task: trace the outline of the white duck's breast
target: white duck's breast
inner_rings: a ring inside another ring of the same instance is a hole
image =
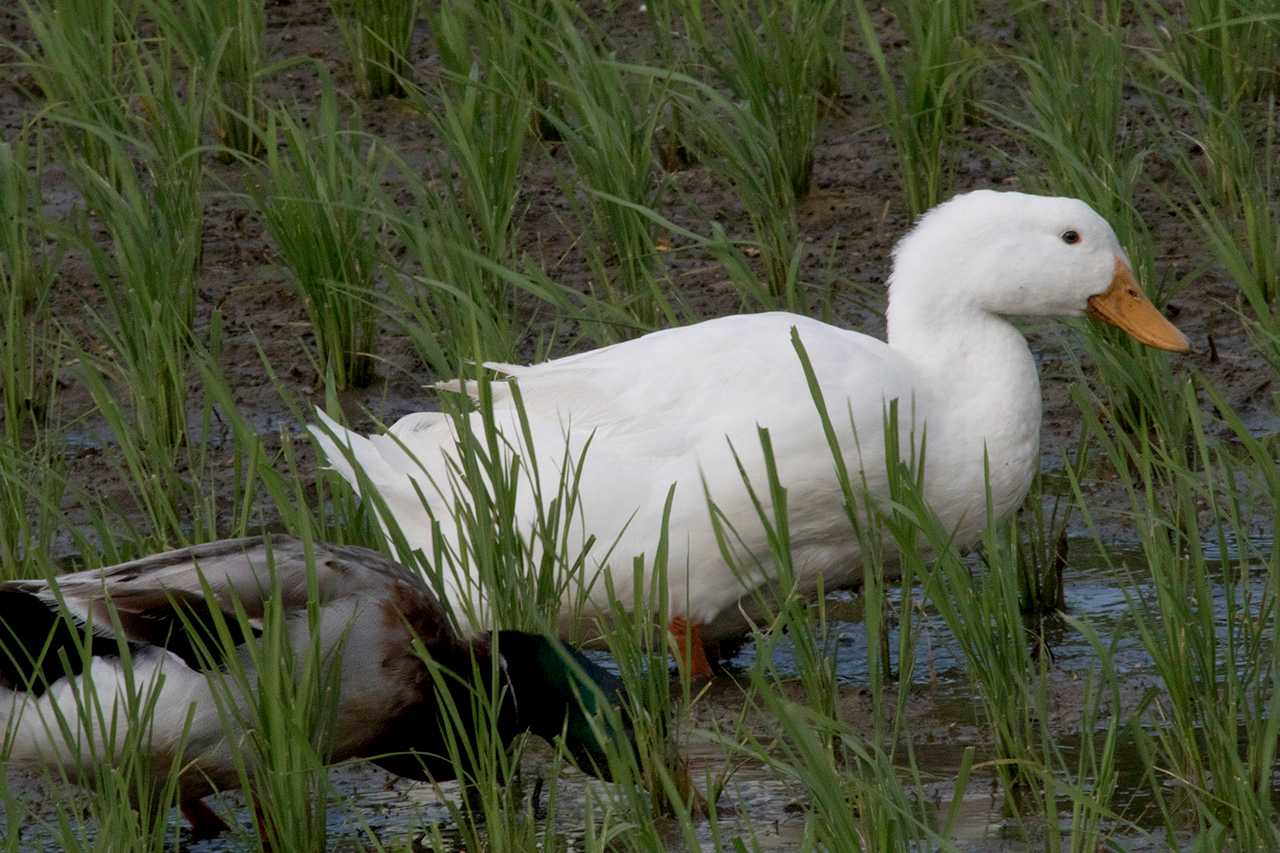
[[[1021,335],[1012,327],[1000,322],[976,336],[972,347],[942,369],[931,371],[929,380],[922,384],[927,432],[926,469],[926,499],[959,546],[970,544],[980,536],[987,523],[987,490],[989,485],[992,510],[997,520],[1005,517],[1021,504],[1038,467],[1041,399],[1036,365]]]

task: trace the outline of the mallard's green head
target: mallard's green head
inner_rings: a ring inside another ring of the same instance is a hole
[[[635,750],[634,734],[630,723],[620,711],[615,715],[604,715],[603,702],[618,708],[623,697],[623,685],[619,679],[577,651],[553,639],[541,635],[509,630],[498,632],[497,650],[504,663],[521,729],[528,730],[550,742],[563,733],[566,747],[580,769],[606,781],[610,780],[609,751],[601,738],[610,738],[616,755]],[[620,720],[621,731],[610,732],[609,716]]]

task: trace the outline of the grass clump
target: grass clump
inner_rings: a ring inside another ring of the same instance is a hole
[[[42,169],[39,151],[34,149],[25,133],[11,142],[0,143],[0,387],[0,415],[5,439],[16,448],[26,427],[42,424],[50,407],[49,367],[42,356],[53,346],[49,299],[61,259],[61,246],[47,244],[41,219],[39,182]]]
[[[781,172],[795,199],[806,196],[812,179],[820,96],[837,88],[842,61],[845,3],[829,0],[816,3],[798,2],[771,3],[758,0],[727,0],[714,4],[725,34],[712,36],[700,0],[686,3],[684,21],[701,60],[713,69],[739,102],[746,103],[761,132],[769,136],[777,158],[766,165]]]
[[[1273,104],[1268,113],[1261,141],[1249,132],[1239,116],[1233,113],[1218,114],[1202,124],[1202,137],[1193,142],[1204,156],[1199,164],[1184,150],[1174,154],[1174,163],[1193,193],[1184,213],[1194,222],[1217,261],[1237,285],[1254,322],[1265,329],[1277,329],[1277,299],[1280,295],[1280,185],[1275,175],[1274,158],[1277,153],[1274,122],[1277,116]]]
[[[949,188],[951,171],[948,155],[966,115],[971,111],[970,81],[977,68],[978,55],[967,38],[976,14],[971,0],[899,0],[890,7],[907,40],[906,54],[901,63],[900,83],[895,77],[880,43],[881,37],[864,0],[856,0],[854,8],[866,49],[876,65],[883,93],[885,121],[897,153],[899,178],[911,215],[917,216],[942,201]]]
[[[213,607],[210,642],[198,642],[198,653],[209,662],[210,692],[225,730],[244,734],[230,742],[240,786],[253,810],[257,833],[264,849],[326,850],[328,794],[328,756],[334,737],[344,639],[325,650],[326,632],[333,628],[322,626],[314,555],[307,551],[305,630],[287,610],[287,598],[270,555],[265,569],[270,585],[261,612],[250,613],[237,598],[229,602],[230,617]],[[206,584],[203,594],[213,601],[213,592]]]
[[[117,162],[110,150],[110,138],[128,133],[128,94],[132,88],[128,66],[122,59],[124,45],[136,38],[133,31],[133,7],[113,0],[24,0],[23,6],[39,51],[33,54],[18,45],[17,54],[22,65],[27,68],[46,103],[46,115],[55,122],[67,159],[83,161],[87,167],[107,176]]]
[[[1178,6],[1155,2],[1138,7],[1148,26],[1156,35],[1160,49],[1152,55],[1151,61],[1157,70],[1183,80],[1186,96],[1217,111],[1230,111],[1245,102],[1261,100],[1280,91],[1280,4],[1273,0],[1190,0]]]
[[[201,208],[197,199],[183,199],[163,193],[164,188],[134,171],[125,151],[118,144],[111,146],[116,185],[106,175],[85,169],[77,177],[83,195],[110,235],[110,248],[97,246],[84,223],[81,237],[108,309],[105,315],[89,309],[97,330],[108,347],[111,370],[128,393],[134,419],[131,430],[151,453],[168,460],[187,437],[186,399],[194,318],[196,260],[201,246]]]
[[[236,154],[253,155],[261,152],[260,125],[265,108],[262,101],[261,80],[272,70],[266,66],[264,0],[179,0],[172,2],[145,0],[148,13],[156,22],[160,33],[181,55],[188,68],[198,73],[203,84],[213,96],[211,114],[214,136],[227,160]]]
[[[1096,11],[1087,5],[1074,5],[1057,10],[1038,5],[1024,8],[1018,20],[1024,32],[1025,46],[1014,62],[1024,81],[1025,116],[1012,113],[1000,106],[986,104],[983,108],[1012,130],[1034,155],[1036,163],[1025,171],[1033,189],[1085,199],[1110,221],[1126,214],[1141,175],[1144,152],[1137,149],[1127,131],[1121,97],[1128,73],[1125,62],[1125,32],[1119,25],[1119,10],[1110,4],[1100,4]]]
[[[381,147],[340,118],[336,93],[329,86],[307,125],[283,108],[269,114],[263,136],[267,149],[255,195],[268,231],[292,274],[293,282],[306,307],[316,341],[316,360],[321,376],[331,375],[336,389],[363,387],[373,379],[377,326],[374,288],[379,270],[379,232],[373,216],[386,163]]]
[[[676,313],[658,275],[659,257],[653,223],[639,208],[655,208],[661,203],[665,187],[658,168],[654,141],[662,84],[650,75],[629,75],[595,44],[586,18],[562,4],[556,4],[553,37],[535,55],[555,103],[542,111],[544,121],[553,127],[567,149],[574,166],[576,181],[566,184],[566,196],[582,210],[579,217],[590,224],[591,241],[588,251],[601,306],[618,315],[611,328],[649,329],[676,321]],[[585,204],[577,200],[580,186],[586,193]]]
[[[677,94],[684,105],[680,111],[690,118],[684,139],[695,157],[731,184],[751,225],[753,245],[747,248],[758,257],[764,275],[759,274],[745,249],[727,238],[721,225],[712,222],[712,253],[723,265],[746,310],[790,309],[801,310],[805,299],[798,269],[805,251],[796,216],[796,198],[789,176],[781,164],[784,158],[779,142],[746,106],[724,96],[717,89],[692,77],[650,69],[635,69],[636,73],[660,76],[683,88]],[[687,233],[698,243],[708,243],[705,239]]]
[[[1280,563],[1274,541],[1254,545],[1245,508],[1274,513],[1277,481],[1266,444],[1255,438],[1216,391],[1206,388],[1237,447],[1210,445],[1195,386],[1187,381],[1175,398],[1190,426],[1187,455],[1177,458],[1155,443],[1110,432],[1090,413],[1084,413],[1086,427],[1108,457],[1115,459],[1141,541],[1141,558],[1152,575],[1152,609],[1133,607],[1139,634],[1165,690],[1149,698],[1150,712],[1160,723],[1153,732],[1138,732],[1153,796],[1162,814],[1169,841],[1180,831],[1192,830],[1204,843],[1262,850],[1278,843],[1271,777],[1280,712],[1275,670],[1269,663],[1280,650],[1280,635],[1266,627],[1273,616]],[[1183,780],[1174,791],[1165,786],[1165,778]],[[1217,566],[1210,565],[1210,553],[1217,554]]]
[[[402,95],[406,93],[404,81],[411,77],[410,51],[413,33],[418,19],[420,0],[330,0],[330,5],[338,22],[351,59],[359,90],[368,97],[377,98]]]

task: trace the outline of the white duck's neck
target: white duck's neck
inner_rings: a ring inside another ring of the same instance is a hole
[[[931,502],[948,509],[943,518],[949,524],[962,526],[961,539],[970,540],[979,534],[985,517],[984,453],[990,462],[990,489],[997,516],[1002,516],[1020,504],[1038,467],[1041,400],[1037,367],[1024,336],[1008,320],[955,299],[943,301],[894,298],[904,294],[892,293],[888,323],[888,345],[912,364],[917,372],[917,392],[923,398],[929,445],[929,490]]]
[[[939,257],[917,252],[905,257],[899,253],[890,285],[890,295],[887,316],[887,339],[890,346],[916,365],[929,383],[939,382],[952,400],[963,401],[975,394],[994,404],[991,394],[1020,410],[1029,405],[1034,407],[1034,421],[1039,425],[1039,381],[1034,361],[1023,335],[1006,319],[981,308],[964,281],[954,280],[954,271],[937,262]],[[936,283],[950,280],[949,286],[938,287]],[[917,286],[918,281],[932,286]]]
[[[1006,393],[1035,392],[1038,413],[1038,378],[1035,364],[1024,335],[1005,318],[977,309],[958,310],[950,309],[937,310],[930,306],[894,304],[890,309],[888,324],[888,343],[897,352],[907,358],[932,379],[945,382],[954,390],[949,393],[959,399],[960,389],[982,389]]]

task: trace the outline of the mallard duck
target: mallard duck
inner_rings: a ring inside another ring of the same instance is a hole
[[[446,683],[467,731],[474,695],[497,654],[501,684],[496,727],[506,742],[526,730],[552,741],[563,733],[566,747],[582,769],[608,779],[607,751],[590,719],[599,694],[612,701],[620,696],[620,681],[582,655],[538,634],[501,630],[493,647],[488,636],[463,641],[453,630],[437,598],[417,575],[374,551],[276,536],[220,541],[164,553],[98,570],[70,574],[51,580],[19,580],[0,584],[0,733],[7,733],[8,763],[15,766],[61,766],[73,776],[90,772],[74,755],[86,736],[121,745],[126,718],[113,718],[112,705],[123,707],[126,679],[133,679],[135,695],[149,696],[161,675],[148,741],[157,773],[166,774],[178,759],[186,763],[179,782],[181,808],[199,839],[224,831],[226,826],[201,799],[211,791],[236,788],[240,781],[230,748],[238,733],[228,731],[217,709],[210,669],[221,647],[215,639],[218,610],[240,644],[248,640],[234,611],[242,607],[251,633],[259,633],[270,595],[278,599],[291,647],[299,656],[312,645],[307,591],[318,594],[311,608],[322,654],[336,656],[338,695],[329,755],[335,761],[362,756],[401,776],[439,781],[455,778],[442,728],[439,683]],[[114,742],[105,731],[81,731],[87,718],[75,704],[90,685],[97,694],[104,727],[116,726]],[[422,654],[456,678],[434,678]],[[629,746],[630,730],[616,734],[619,747]],[[252,669],[252,659],[240,646],[240,665]],[[121,642],[127,643],[129,673],[121,654]],[[316,572],[309,588],[309,560]]]
[[[495,423],[526,471],[515,509],[522,530],[533,530],[539,508],[530,470],[537,468],[544,491],[563,473],[578,478],[578,499],[566,564],[583,558],[582,583],[591,584],[586,611],[608,612],[607,588],[630,607],[634,557],[655,555],[665,521],[669,546],[668,591],[673,634],[696,675],[710,674],[701,641],[743,631],[739,603],[752,589],[771,580],[770,546],[733,453],[769,510],[757,427],[768,427],[780,478],[788,490],[792,560],[803,588],[849,585],[860,579],[859,546],[843,511],[829,447],[792,341],[793,329],[808,352],[852,475],[875,498],[887,497],[884,409],[899,400],[901,447],[927,433],[926,500],[960,545],[973,543],[987,524],[987,474],[993,513],[1004,518],[1022,503],[1038,466],[1041,401],[1036,363],[1012,316],[1095,317],[1156,348],[1186,352],[1189,342],[1149,301],[1134,277],[1128,257],[1107,222],[1081,200],[981,190],[958,196],[925,214],[896,247],[888,291],[887,342],[796,314],[776,312],[714,319],[535,365],[487,365],[519,388],[532,448],[527,443],[509,386],[500,381],[491,386]],[[457,421],[439,411],[404,416],[384,435],[363,438],[325,417],[312,431],[330,466],[359,490],[373,488],[411,545],[430,555],[459,550],[458,526],[448,520],[467,493],[457,488]],[[452,604],[483,617],[484,591],[460,574],[447,594]],[[737,536],[735,567],[726,564],[709,519],[708,497]],[[475,383],[446,383],[446,387],[475,395]],[[470,415],[471,431],[482,436],[481,414]],[[595,572],[609,572],[611,584],[600,583]]]

